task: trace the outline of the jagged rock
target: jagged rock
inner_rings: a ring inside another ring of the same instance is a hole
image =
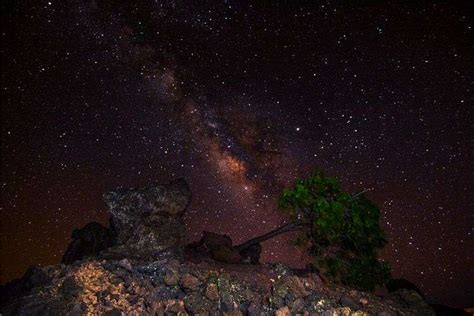
[[[204,231],[201,239],[197,242],[188,245],[187,250],[202,255],[206,255],[216,260],[229,263],[241,263],[256,264],[260,263],[260,258],[262,250],[262,246],[258,243],[251,244],[242,248],[242,245],[236,246],[232,245],[232,239],[228,236],[219,234],[212,232]]]
[[[240,256],[241,256],[244,263],[257,264],[260,262],[260,258],[262,250],[262,246],[258,243],[244,249],[239,252]]]
[[[194,292],[184,298],[184,301],[185,307],[187,311],[193,314],[209,311],[211,304],[209,301],[202,293],[198,292]]]
[[[279,308],[276,312],[276,316],[288,316],[290,315],[290,311],[288,307],[286,306]]]
[[[191,192],[185,180],[181,178],[166,185],[156,185],[139,188],[119,188],[108,193],[104,194],[104,200],[108,206],[111,214],[111,226],[116,235],[116,246],[108,249],[107,254],[142,258],[155,255],[161,251],[183,244],[185,239],[185,232],[182,217],[191,198]]]
[[[213,283],[208,283],[206,287],[206,291],[205,293],[207,298],[211,300],[211,301],[215,301],[219,299],[219,293],[217,285]]]
[[[130,262],[127,258],[125,258],[123,259],[118,262],[118,267],[119,265],[122,269],[123,268],[128,271],[132,271],[132,266]]]
[[[272,287],[272,292],[271,301],[273,305],[274,306],[278,308],[283,306],[285,302],[285,298],[288,292],[288,287],[286,283],[282,280],[278,280]]]
[[[299,298],[297,299],[291,303],[291,311],[292,313],[296,313],[304,309],[305,301],[303,298]]]
[[[177,271],[171,269],[166,272],[164,279],[164,283],[169,286],[175,285],[178,284],[180,276],[179,275]]]
[[[292,314],[319,315],[433,315],[433,310],[417,292],[402,289],[383,297],[361,292],[331,283],[324,283],[314,270],[294,270],[279,263],[258,265],[238,264],[255,259],[260,247],[251,248],[249,253],[239,252],[228,236],[205,232],[201,241],[189,247],[193,254],[207,254],[205,260],[177,260],[176,255],[182,247],[184,225],[181,218],[190,199],[190,192],[184,181],[176,181],[167,186],[154,186],[137,189],[118,189],[105,196],[112,214],[112,226],[108,230],[101,226],[87,226],[79,231],[87,237],[79,237],[74,240],[102,240],[106,229],[110,235],[116,236],[114,245],[104,250],[95,258],[97,251],[70,252],[76,255],[66,256],[71,264],[32,268],[22,279],[1,287],[2,300],[0,315],[183,315],[200,313],[204,315],[288,315]],[[85,259],[84,253],[90,253],[93,257]],[[83,244],[80,249],[92,249]]]
[[[354,301],[351,297],[347,296],[342,296],[340,300],[341,305],[346,306],[352,309],[353,310],[358,310],[360,306],[359,305],[359,304]]]
[[[147,256],[159,256],[164,257],[179,254],[184,243],[185,232],[182,217],[191,197],[191,193],[189,187],[184,179],[178,179],[166,185],[155,185],[139,188],[120,188],[104,194],[104,200],[108,206],[111,214],[110,228],[105,227],[99,223],[92,222],[79,229],[73,231],[72,240],[63,256],[62,263],[69,264],[88,257],[95,257],[99,256],[111,258],[143,258]]]
[[[78,284],[73,276],[68,276],[63,282],[59,288],[58,292],[67,300],[71,300],[75,298],[80,294],[81,290],[81,286]]]
[[[238,250],[234,248],[232,244],[232,240],[229,236],[225,235],[218,234],[213,232],[204,231],[201,239],[197,242],[188,246],[189,249],[198,253],[202,255],[207,255],[211,257],[215,260],[230,263],[242,263],[242,258]]]
[[[86,312],[87,305],[83,303],[75,303],[72,308],[66,315],[67,316],[77,316],[84,315],[85,311]]]
[[[192,291],[194,291],[198,289],[201,284],[201,281],[197,278],[190,274],[186,274],[181,277],[181,284],[184,289],[188,289]]]
[[[387,289],[389,292],[393,292],[401,289],[405,289],[415,291],[422,297],[423,297],[423,295],[419,288],[411,282],[405,279],[401,278],[397,279],[390,279],[388,283],[385,285]]]
[[[95,257],[103,250],[113,245],[114,241],[113,234],[109,229],[97,222],[92,222],[79,229],[75,229],[72,234],[72,240],[62,258],[62,263],[69,264],[87,257]]]
[[[303,298],[309,295],[311,293],[306,290],[304,283],[302,279],[296,276],[288,276],[290,277],[286,277],[285,282],[287,286],[290,293],[293,294],[294,298]]]
[[[218,264],[206,261],[201,263],[181,262],[169,259],[159,261],[137,260],[130,260],[130,271],[119,267],[121,261],[112,259],[89,259],[69,265],[60,265],[35,269],[26,286],[14,296],[4,298],[0,311],[1,315],[75,315],[90,314],[109,315],[118,314],[133,315],[193,314],[200,313],[217,314],[280,315],[297,314],[310,315],[315,313],[333,315],[433,315],[432,310],[416,292],[394,292],[389,300],[333,284],[327,284],[316,289],[311,283],[314,277],[311,273],[296,275],[296,271],[282,265],[266,264],[257,267],[250,265]],[[174,282],[163,282],[167,272],[173,273]],[[361,298],[367,299],[371,304],[355,306]],[[153,278],[161,278],[160,282],[153,282]],[[8,293],[7,288],[1,293]]]
[[[419,315],[435,315],[433,309],[429,305],[417,291],[405,289],[400,289],[390,294],[390,298],[400,302],[405,305],[406,308],[417,310],[419,313]]]
[[[214,260],[230,263],[242,263],[242,258],[239,253],[235,248],[224,247],[220,247],[211,251],[212,258],[216,259]]]
[[[241,263],[258,264],[260,259],[262,248],[260,244],[255,244],[243,249],[240,249],[232,244],[232,239],[228,236],[219,234],[212,232],[204,231],[202,237],[198,242],[188,245],[188,251],[191,251],[201,255],[207,255],[215,260],[230,263]]]
[[[186,315],[185,302],[182,300],[167,300],[165,304],[165,313],[170,313],[178,315]]]

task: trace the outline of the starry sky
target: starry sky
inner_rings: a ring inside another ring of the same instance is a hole
[[[473,8],[468,1],[425,1],[421,2],[375,1],[315,1],[311,5],[286,2],[211,1],[199,4],[188,1],[138,1],[113,0],[57,1],[2,1],[2,84],[1,282],[21,276],[30,264],[57,264],[69,241],[71,230],[94,220],[107,224],[107,211],[100,195],[116,186],[139,186],[185,176],[191,186],[194,196],[185,218],[190,240],[199,239],[202,229],[229,234],[236,244],[270,230],[288,220],[275,204],[279,192],[317,167],[338,178],[346,190],[353,192],[369,189],[368,196],[382,208],[382,223],[390,241],[380,255],[391,263],[394,277],[404,277],[418,285],[431,301],[462,307],[474,303],[473,221],[472,172],[474,37]],[[310,258],[289,244],[291,234],[264,243],[264,261],[280,261],[302,268]]]

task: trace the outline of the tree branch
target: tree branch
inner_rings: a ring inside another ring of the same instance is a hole
[[[372,189],[365,189],[362,191],[352,195],[351,198],[352,199],[353,199],[371,190]]]
[[[272,238],[286,232],[295,231],[301,230],[301,222],[299,221],[295,221],[283,225],[267,233],[249,240],[235,247],[238,251],[241,251],[251,246],[262,242]]]

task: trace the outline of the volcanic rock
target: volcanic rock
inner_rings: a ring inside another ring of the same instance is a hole
[[[190,289],[188,290],[194,291],[198,289],[201,284],[200,280],[194,276],[188,273],[184,274],[181,279],[181,284],[184,289]]]
[[[279,308],[276,312],[276,316],[290,316],[290,311],[288,307],[286,305],[285,307]]]
[[[404,289],[393,293],[389,298],[381,298],[374,295],[331,283],[315,286],[314,276],[311,272],[306,274],[278,264],[263,264],[258,266],[245,264],[231,264],[209,260],[198,263],[168,259],[157,260],[151,259],[129,259],[128,271],[120,267],[124,263],[116,259],[99,259],[90,258],[67,265],[57,265],[38,268],[20,283],[25,284],[13,295],[2,297],[1,315],[120,315],[153,315],[194,313],[256,315],[294,314],[313,315],[434,315],[433,310],[416,292]],[[175,274],[173,282],[164,282],[165,276],[170,271]],[[11,289],[11,285],[3,288],[2,293],[8,293]],[[362,298],[367,299],[369,304],[357,304]]]
[[[260,243],[257,243],[241,250],[239,253],[242,258],[243,263],[257,264],[260,262],[260,258],[262,250],[262,247]]]
[[[225,235],[218,234],[213,232],[204,231],[202,237],[199,241],[188,246],[188,250],[194,251],[201,255],[207,255],[211,257],[215,260],[224,262],[229,263],[242,263],[242,258],[239,252],[232,244],[232,240],[229,236]]]
[[[381,297],[324,281],[312,270],[295,270],[279,263],[255,265],[244,264],[245,259],[228,236],[205,232],[202,239],[188,248],[194,250],[189,252],[187,258],[177,257],[184,241],[184,227],[182,218],[191,196],[188,186],[182,179],[166,185],[157,185],[136,189],[117,189],[105,195],[112,216],[110,229],[93,224],[82,229],[76,235],[65,261],[69,263],[33,268],[22,278],[1,287],[2,302],[0,308],[0,315],[182,315],[199,313],[214,315],[288,315],[292,314],[313,315],[434,315],[433,310],[417,292],[407,289],[400,289],[385,297]],[[101,241],[106,240],[105,236],[115,237],[113,246],[101,251],[88,244],[91,240]],[[208,255],[200,260],[190,260],[189,255]]]
[[[142,258],[154,255],[161,251],[177,246],[182,246],[185,239],[185,232],[182,217],[191,199],[191,190],[184,179],[179,179],[166,185],[155,185],[139,188],[119,188],[104,195],[104,201],[108,204],[111,215],[111,227],[116,234],[116,245],[107,250],[107,255],[111,255]]]
[[[217,285],[213,283],[209,283],[206,287],[206,291],[205,293],[207,298],[211,300],[211,301],[215,301],[219,299],[219,294]]]
[[[179,275],[177,271],[173,270],[169,270],[166,273],[165,277],[164,275],[164,283],[169,286],[176,285],[179,281],[180,276]]]

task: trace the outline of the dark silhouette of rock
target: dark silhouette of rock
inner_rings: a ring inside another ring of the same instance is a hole
[[[51,281],[51,278],[44,269],[37,266],[32,266],[25,273],[22,278],[13,280],[4,285],[0,286],[0,295],[2,302],[7,301],[12,298],[22,295],[31,293],[32,289],[45,286]]]
[[[395,301],[400,302],[409,308],[415,310],[417,310],[419,315],[433,315],[434,313],[431,307],[417,291],[411,290],[403,288],[390,293],[389,298]]]
[[[237,249],[233,247],[231,238],[228,236],[206,231],[203,231],[203,236],[198,242],[188,245],[188,249],[197,253],[201,255],[207,255],[211,257],[215,260],[230,263],[242,263],[242,258]]]
[[[409,281],[405,279],[401,278],[397,279],[391,279],[386,285],[386,287],[389,292],[393,292],[398,290],[401,289],[406,289],[411,290],[417,292],[420,296],[424,298],[423,294],[416,285]]]
[[[112,232],[110,230],[99,223],[95,222],[91,222],[80,229],[75,229],[72,234],[72,240],[62,258],[62,263],[69,264],[87,257],[94,257],[98,256],[100,252],[114,244],[114,240]]]
[[[257,264],[260,262],[260,258],[262,250],[262,247],[260,243],[256,243],[258,244],[253,244],[250,246],[239,251],[240,255],[241,256],[244,263]]]
[[[259,239],[253,239],[243,244],[236,246],[233,245],[232,240],[229,236],[218,234],[213,232],[203,231],[203,237],[198,241],[187,246],[188,251],[194,252],[201,255],[207,255],[215,260],[230,263],[237,263],[260,264],[260,257],[262,249]],[[268,234],[264,234],[262,241],[272,237]],[[275,232],[271,232],[272,235]]]
[[[251,243],[248,247],[240,249],[232,244],[232,240],[229,236],[218,234],[213,232],[203,231],[203,236],[199,241],[188,245],[188,251],[194,252],[202,256],[203,255],[208,256],[218,261],[229,263],[241,263],[258,264],[259,262],[262,249],[260,243]]]
[[[472,314],[465,311],[461,309],[451,308],[451,307],[439,304],[431,304],[431,307],[434,309],[436,316],[472,316]]]

